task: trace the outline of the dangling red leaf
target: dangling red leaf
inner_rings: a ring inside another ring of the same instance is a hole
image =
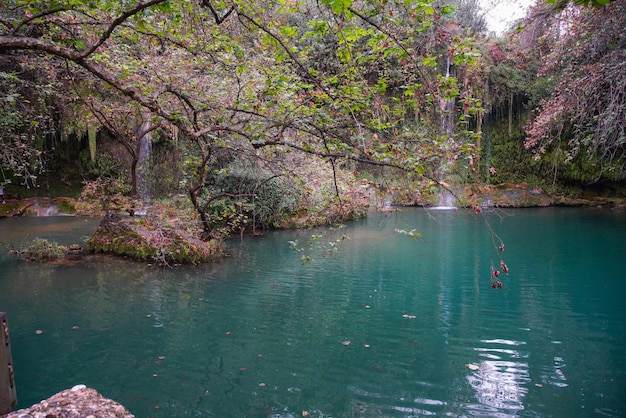
[[[507,265],[501,260],[500,263],[500,267],[503,272],[508,275],[509,271],[509,269]]]

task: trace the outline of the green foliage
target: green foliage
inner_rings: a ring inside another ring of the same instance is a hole
[[[22,252],[26,260],[39,262],[56,260],[65,257],[67,249],[58,245],[59,244],[40,238],[36,238],[31,245],[24,250]]]
[[[315,261],[315,260],[311,254],[315,253],[317,257],[325,258],[333,256],[339,251],[341,244],[350,238],[346,235],[342,235],[335,239],[330,241],[326,241],[330,235],[328,231],[326,231],[320,234],[311,234],[308,244],[306,248],[302,246],[299,240],[289,241],[290,248],[295,251],[301,254],[301,264],[310,264]],[[339,229],[343,227],[340,225]]]
[[[2,175],[0,182],[10,182],[11,178],[17,183],[29,188],[37,186],[37,177],[44,172],[45,167],[44,140],[46,136],[52,133],[53,125],[50,113],[51,107],[49,103],[52,87],[45,80],[33,88],[36,83],[30,77],[36,78],[36,74],[21,75],[16,68],[15,72],[0,71],[0,171]],[[9,61],[9,65],[18,65]]]
[[[533,158],[533,154],[524,147],[524,135],[517,123],[511,135],[508,134],[508,127],[506,121],[502,121],[488,127],[488,140],[486,144],[482,159],[484,166],[481,170],[484,174],[484,180],[491,184],[528,182],[535,183],[543,178],[550,179],[549,171],[545,172],[540,164]]]
[[[206,213],[211,230],[212,236],[223,239],[235,232],[245,228],[249,221],[248,217],[244,211],[242,201],[233,202],[233,199],[217,199],[210,203]]]
[[[54,203],[58,208],[61,213],[68,214],[76,214],[77,211],[75,205],[74,201],[71,199],[65,198],[61,198],[59,199],[55,199]]]
[[[607,6],[600,8],[585,8],[573,6],[554,14],[551,21],[544,24],[543,43],[553,42],[553,47],[541,56],[541,66],[539,73],[556,81],[548,97],[541,102],[535,116],[527,128],[526,146],[534,151],[537,159],[547,159],[554,167],[555,178],[559,175],[565,179],[578,181],[619,180],[626,179],[624,164],[626,133],[622,122],[626,117],[626,68],[623,64],[626,59],[623,46],[626,39],[626,33],[623,29],[626,23],[626,7],[624,2],[594,2],[583,1],[575,3],[584,5]],[[562,18],[568,18],[570,30],[556,37],[552,28],[558,28],[562,23]]]
[[[70,8],[48,9],[50,4],[28,2],[18,5],[19,12],[0,26],[0,49],[40,49],[70,62],[67,66],[52,66],[53,72],[73,89],[65,100],[78,120],[73,129],[79,131],[95,121],[122,144],[134,163],[137,159],[137,126],[147,124],[169,141],[185,143],[188,149],[180,147],[183,175],[161,176],[168,188],[184,183],[206,233],[231,231],[246,225],[264,228],[284,225],[307,208],[315,214],[314,224],[362,215],[361,195],[340,178],[357,163],[379,165],[409,172],[418,179],[439,178],[442,171],[455,167],[473,153],[482,108],[480,64],[483,58],[475,40],[449,23],[455,8],[421,0],[357,3],[350,0],[329,0],[297,6],[286,2],[212,2],[162,1],[139,3],[76,0]],[[291,153],[306,154],[305,164],[316,164],[327,172],[327,179],[314,185],[302,185],[310,180],[283,164]],[[118,208],[128,206],[101,198],[103,207]],[[35,42],[29,30],[36,25],[43,35]],[[96,167],[93,174],[103,174],[107,167]],[[108,177],[120,178],[119,173],[107,172]],[[3,36],[15,29],[11,41]],[[35,16],[32,21],[21,16]]]
[[[252,166],[246,166],[236,162],[227,168],[212,172],[209,180],[214,190],[211,195],[222,193],[228,195],[210,202],[207,210],[212,230],[218,231],[220,235],[227,235],[249,225],[254,229],[258,228],[263,229],[284,225],[287,219],[296,213],[301,197],[301,193],[293,182],[281,175],[273,175],[269,172]]]
[[[554,5],[555,9],[564,9],[568,4],[573,3],[587,7],[591,7],[600,8],[609,4],[615,0],[546,0],[546,3],[549,4]]]

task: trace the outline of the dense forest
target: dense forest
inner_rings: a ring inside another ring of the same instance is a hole
[[[478,0],[387,0],[257,0],[154,0],[132,1],[88,0],[1,1],[0,24],[0,183],[7,195],[76,195],[105,209],[134,210],[147,202],[170,201],[201,233],[203,240],[218,239],[238,231],[329,222],[361,216],[364,184],[393,194],[402,203],[434,204],[442,188],[456,194],[466,184],[526,183],[549,190],[598,189],[607,193],[621,190],[626,179],[626,0],[539,1],[504,34],[490,33]]]

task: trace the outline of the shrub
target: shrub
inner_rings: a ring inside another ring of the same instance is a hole
[[[60,246],[56,243],[40,238],[36,238],[33,243],[27,248],[23,252],[25,258],[30,261],[48,261],[60,259],[66,256],[67,250],[65,247]]]

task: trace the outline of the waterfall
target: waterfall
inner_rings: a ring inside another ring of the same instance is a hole
[[[454,209],[455,197],[450,191],[450,187],[446,182],[446,178],[448,174],[448,167],[449,163],[443,156],[439,169],[439,179],[438,177],[439,189],[436,204],[432,209]],[[449,94],[443,90],[444,95],[440,99],[441,123],[441,134],[444,138],[452,139],[454,135],[454,124],[455,118],[454,113],[455,99],[445,97]],[[446,59],[446,69],[445,78],[450,78],[451,63],[449,54]]]
[[[440,180],[440,184],[439,191],[437,197],[436,205],[429,209],[456,209],[455,203],[456,199],[454,195],[448,190],[450,186],[446,183]]]
[[[444,96],[440,98],[441,124],[441,134],[445,136],[452,137],[454,133],[454,112],[455,98],[445,98],[448,96],[448,92],[444,91],[443,90]],[[450,58],[449,54],[446,59],[446,72],[445,77],[447,80],[450,76],[451,65]]]
[[[151,198],[151,171],[152,137],[149,131],[150,127],[149,121],[144,121],[140,127],[139,134],[144,133],[139,139],[139,148],[136,175],[137,195],[137,199],[147,204]]]

